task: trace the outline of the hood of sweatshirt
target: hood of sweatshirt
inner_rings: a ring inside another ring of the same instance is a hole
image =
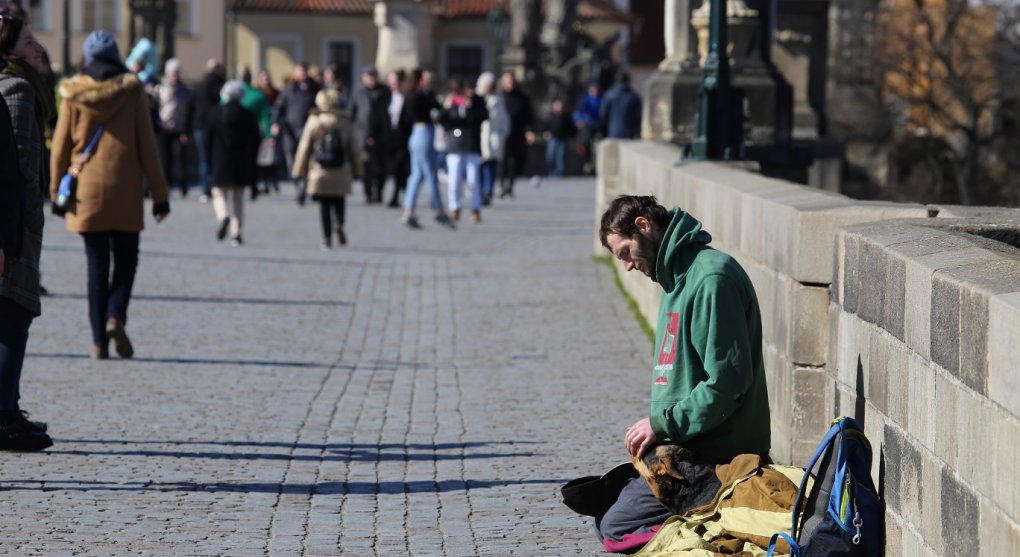
[[[656,276],[659,283],[666,292],[671,292],[684,281],[688,269],[695,255],[711,241],[712,237],[708,232],[704,231],[700,222],[688,213],[678,208],[671,209],[672,220],[664,233],[658,253],[656,264]]]
[[[59,91],[62,99],[76,102],[86,111],[93,114],[101,121],[108,121],[113,114],[122,109],[127,100],[137,96],[139,91],[142,87],[141,83],[135,75],[130,73],[123,73],[102,81],[98,81],[87,75],[78,75],[61,81]]]

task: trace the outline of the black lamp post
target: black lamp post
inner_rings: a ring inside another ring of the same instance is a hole
[[[687,160],[737,160],[743,158],[743,90],[732,86],[730,65],[727,49],[728,45],[727,0],[710,0],[709,39],[709,49],[701,72],[693,139]]]

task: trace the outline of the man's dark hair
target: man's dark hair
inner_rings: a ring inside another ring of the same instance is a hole
[[[632,238],[639,234],[635,221],[636,217],[645,217],[657,230],[664,230],[669,226],[671,218],[670,212],[663,206],[659,204],[654,196],[644,196],[620,195],[613,200],[602,216],[599,234],[602,245],[608,249],[607,238],[609,234],[618,234],[628,238]]]

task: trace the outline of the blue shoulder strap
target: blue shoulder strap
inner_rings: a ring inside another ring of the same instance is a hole
[[[845,418],[840,418],[832,425],[823,438],[806,468],[799,487],[797,496],[792,513],[792,521],[791,536],[796,540],[798,527],[798,518],[802,510],[802,505],[806,498],[804,491],[806,487],[811,474],[821,456],[832,443],[836,436],[842,431]]]
[[[781,537],[786,540],[790,547],[791,551],[790,553],[791,557],[798,555],[799,551],[799,546],[792,537],[784,532],[778,532],[771,537],[766,557],[772,557],[775,550],[775,546],[778,538]]]
[[[88,144],[83,152],[83,155],[87,155],[91,153],[95,148],[97,144],[100,137],[104,131],[105,125],[101,123],[98,127],[96,131],[89,144]]]

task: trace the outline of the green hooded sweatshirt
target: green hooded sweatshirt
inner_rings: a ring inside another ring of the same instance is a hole
[[[734,456],[745,453],[767,455],[770,449],[770,417],[763,361],[760,311],[753,287],[743,268],[730,256],[707,246],[712,238],[691,215],[677,208],[672,210],[672,219],[663,236],[656,263],[656,279],[664,291],[659,310],[651,401],[650,423],[658,441],[683,444],[704,458],[718,462],[729,462]]]

